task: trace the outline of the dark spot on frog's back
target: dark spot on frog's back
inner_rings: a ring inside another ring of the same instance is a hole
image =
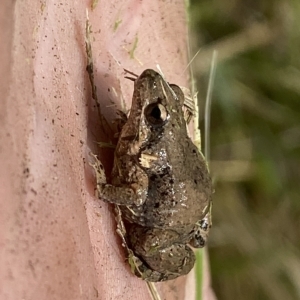
[[[150,181],[154,181],[158,178],[156,174],[153,174],[149,177]]]

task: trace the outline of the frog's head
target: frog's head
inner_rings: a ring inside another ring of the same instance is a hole
[[[181,129],[186,127],[182,108],[184,100],[184,95],[181,89],[176,85],[167,83],[160,74],[151,69],[147,69],[135,80],[134,87],[134,91],[131,110],[129,120],[135,123],[137,132],[136,138],[142,143],[158,137],[167,128],[172,131]]]

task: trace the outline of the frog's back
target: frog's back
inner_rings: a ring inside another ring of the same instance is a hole
[[[212,188],[211,181],[204,158],[190,139],[186,136],[175,147],[173,143],[159,143],[147,151],[152,155],[157,155],[158,159],[153,163],[151,167],[145,170],[148,175],[149,181],[148,196],[144,204],[139,207],[131,207],[133,214],[124,207],[124,211],[126,218],[133,222],[150,227],[166,228],[171,227],[179,229],[194,224],[203,218],[206,212],[211,199]]]

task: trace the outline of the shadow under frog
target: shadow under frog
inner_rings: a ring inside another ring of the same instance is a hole
[[[194,265],[195,256],[189,245],[199,248],[205,245],[210,225],[209,218],[212,190],[212,184],[205,159],[188,136],[182,107],[184,103],[184,94],[177,85],[167,83],[160,74],[148,68],[140,76],[135,79],[132,105],[129,116],[121,131],[114,157],[114,164],[111,184],[102,183],[97,180],[97,189],[99,198],[103,200],[117,205],[120,213],[120,219],[125,227],[122,233],[126,248],[136,258],[133,270],[136,275],[148,281],[162,281],[172,279],[188,273]]]

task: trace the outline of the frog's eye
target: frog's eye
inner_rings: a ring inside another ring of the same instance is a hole
[[[164,125],[168,118],[168,114],[166,109],[162,104],[158,103],[152,103],[147,106],[144,111],[145,117],[146,119],[151,125],[158,126]]]

